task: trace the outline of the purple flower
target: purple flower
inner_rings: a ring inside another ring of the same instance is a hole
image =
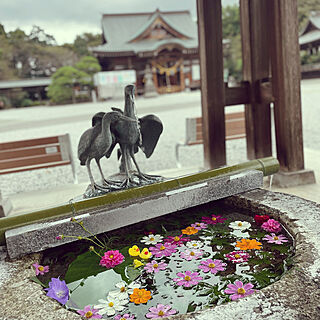
[[[197,284],[203,279],[199,274],[198,272],[185,271],[185,273],[177,273],[177,276],[180,278],[176,278],[172,279],[176,282],[177,282],[177,285],[186,287],[190,287]]]
[[[222,223],[226,220],[227,220],[226,218],[222,218],[221,216],[212,215],[211,217],[202,217],[202,222],[206,223],[207,224],[214,225],[218,223]]]
[[[288,242],[288,240],[285,236],[281,235],[276,235],[275,233],[271,233],[271,235],[267,235],[262,239],[265,240],[269,243],[281,244],[285,242]]]
[[[154,247],[150,247],[149,249],[154,257],[159,258],[165,256],[169,256],[173,253],[176,252],[176,245],[167,242],[165,243],[160,243],[158,244]]]
[[[182,236],[184,235],[181,235],[177,236],[168,236],[168,238],[164,240],[168,243],[173,244],[177,246],[181,246],[184,242],[190,241],[190,238],[186,237]]]
[[[43,274],[49,272],[49,266],[43,266],[36,263],[32,265],[35,268],[36,276],[40,274],[41,275],[45,275]]]
[[[198,258],[202,257],[203,253],[201,250],[199,250],[193,249],[195,250],[186,249],[185,251],[180,253],[180,257],[184,259],[189,261],[198,259]]]
[[[158,262],[154,260],[144,266],[144,271],[145,269],[147,273],[152,273],[152,272],[156,273],[160,271],[161,270],[165,270],[167,266],[167,264],[163,262]]]
[[[135,316],[133,315],[127,314],[128,313],[121,315],[122,314],[118,314],[118,315],[114,317],[114,320],[134,320],[135,318]]]
[[[197,230],[201,230],[207,228],[208,226],[208,225],[202,222],[196,222],[193,224],[191,224],[191,227],[193,227],[197,229]]]
[[[177,312],[174,308],[173,310],[171,305],[156,304],[158,306],[149,308],[149,314],[148,312],[145,316],[149,319],[154,318],[161,318],[170,316],[176,314]]]
[[[235,281],[235,283],[233,284],[228,284],[228,289],[224,290],[225,293],[230,294],[231,294],[230,298],[232,299],[230,300],[237,300],[237,299],[245,297],[254,293],[255,290],[251,289],[255,286],[252,285],[254,284],[248,283],[244,285],[241,281]]]
[[[228,260],[233,262],[234,263],[238,263],[247,262],[249,257],[250,257],[250,254],[246,252],[242,251],[234,251],[225,255],[225,256]]]
[[[87,319],[101,319],[102,317],[102,315],[98,314],[98,309],[91,308],[90,305],[86,305],[83,310],[77,310],[77,313],[86,318]]]
[[[222,262],[222,260],[216,260],[208,259],[204,261],[201,261],[201,265],[198,267],[203,270],[202,271],[206,273],[210,271],[212,274],[216,274],[219,271],[223,271],[227,268],[224,267],[228,264]]]
[[[277,233],[281,231],[281,226],[279,222],[273,219],[269,219],[268,221],[264,222],[261,226],[261,228],[269,232],[272,232]]]
[[[52,278],[50,283],[49,281],[49,288],[44,289],[49,292],[46,293],[48,294],[46,295],[58,301],[59,302],[64,305],[68,301],[69,297],[69,290],[64,280],[62,282],[59,278]]]

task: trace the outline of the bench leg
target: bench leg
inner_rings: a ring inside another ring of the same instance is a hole
[[[181,168],[182,167],[180,162],[179,159],[179,149],[180,147],[185,145],[186,144],[178,143],[177,143],[175,147],[175,152],[176,162],[177,168]]]

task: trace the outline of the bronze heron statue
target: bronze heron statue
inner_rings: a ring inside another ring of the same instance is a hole
[[[92,191],[97,190],[106,191],[114,186],[114,184],[110,184],[108,180],[106,180],[103,174],[100,163],[100,159],[105,156],[111,146],[112,146],[114,137],[111,132],[111,124],[116,122],[120,120],[129,123],[133,123],[137,126],[137,120],[127,117],[121,113],[116,111],[105,113],[99,113],[97,117],[93,117],[93,119],[97,119],[97,121],[92,121],[93,126],[87,130],[81,135],[78,146],[78,156],[81,165],[86,165],[91,184]],[[91,159],[95,159],[101,175],[103,183],[103,186],[98,185],[94,180],[90,166]]]

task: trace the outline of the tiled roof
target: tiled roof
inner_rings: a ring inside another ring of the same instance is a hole
[[[198,48],[198,35],[196,22],[192,20],[191,14],[187,11],[169,12],[161,12],[157,10],[157,11],[151,13],[131,14],[125,14],[103,15],[102,22],[102,27],[106,43],[90,49],[95,53],[110,52],[132,52],[134,55],[140,52],[153,51],[165,43],[176,43],[186,48]],[[143,32],[154,20],[158,15],[173,29],[189,38],[185,40],[177,38],[173,38],[160,40],[147,40],[129,43],[129,42]]]
[[[32,79],[28,79],[14,80],[4,81],[0,81],[0,89],[22,88],[37,87],[46,86],[50,85],[52,81],[51,78],[36,78]]]

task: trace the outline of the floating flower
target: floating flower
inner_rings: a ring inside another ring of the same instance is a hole
[[[203,242],[199,241],[192,240],[194,241],[190,241],[186,243],[186,246],[191,249],[198,249],[202,247],[203,246]]]
[[[134,259],[133,263],[134,267],[134,269],[138,268],[143,265],[145,264],[143,263],[139,260],[138,259]]]
[[[62,282],[59,278],[52,278],[50,283],[49,281],[49,288],[44,289],[47,291],[47,296],[48,296],[56,300],[60,303],[64,305],[68,301],[69,297],[69,290],[64,280]]]
[[[167,242],[163,244],[161,243],[158,244],[154,247],[150,247],[149,249],[154,257],[159,258],[165,256],[169,256],[175,252],[176,252],[176,245]]]
[[[158,234],[154,235],[155,234],[150,234],[148,235],[143,237],[141,241],[141,242],[146,244],[149,245],[151,244],[154,245],[162,241],[163,238],[164,237]]]
[[[234,251],[227,254],[225,256],[228,260],[234,263],[238,263],[247,262],[250,257],[250,254],[246,252],[238,250],[239,251]]]
[[[199,230],[193,227],[190,227],[190,226],[186,228],[181,230],[181,231],[183,234],[192,235],[198,233]]]
[[[267,215],[255,215],[254,219],[256,223],[256,224],[261,225],[265,222],[269,220],[271,218]]]
[[[226,218],[222,218],[221,216],[212,215],[211,217],[202,217],[202,222],[206,223],[207,224],[214,225],[218,223],[222,223],[226,220],[227,220]]]
[[[200,222],[196,222],[193,224],[191,224],[191,227],[193,227],[197,229],[198,230],[206,229],[208,226],[207,224]]]
[[[83,310],[77,310],[77,313],[84,317],[84,318],[89,319],[101,319],[102,317],[102,315],[98,314],[98,309],[91,308],[90,305],[86,305]]]
[[[140,258],[145,259],[149,259],[152,255],[152,254],[147,248],[143,248],[143,249],[140,253],[140,255],[139,253]]]
[[[130,247],[128,251],[130,256],[139,256],[140,254],[140,250],[137,245],[132,246],[131,249]]]
[[[156,234],[156,230],[152,229],[151,229],[147,231],[144,231],[144,233],[145,235]]]
[[[204,261],[201,261],[201,265],[198,267],[203,270],[202,271],[206,273],[210,271],[212,274],[216,274],[219,271],[223,271],[227,268],[224,267],[228,264],[222,262],[222,260],[216,260],[208,259]]]
[[[185,273],[177,273],[178,278],[174,278],[173,280],[177,283],[177,285],[186,287],[190,287],[199,283],[203,278],[201,276],[200,277],[198,272],[196,272],[186,271]]]
[[[43,266],[36,263],[31,265],[35,268],[36,276],[40,274],[41,275],[45,275],[43,274],[49,272],[49,266]]]
[[[134,315],[126,314],[128,313],[121,315],[120,314],[114,317],[114,320],[134,320],[135,318],[135,316]]]
[[[264,222],[261,226],[261,228],[269,232],[272,232],[277,233],[281,231],[281,226],[279,222],[273,219],[269,219],[268,221]]]
[[[265,240],[269,243],[281,244],[285,242],[288,242],[288,240],[285,236],[281,235],[276,235],[275,233],[271,233],[271,235],[267,235],[262,239]]]
[[[198,258],[202,257],[203,253],[201,250],[193,249],[186,249],[186,250],[180,253],[180,257],[184,259],[189,261],[198,259]]]
[[[124,259],[124,256],[117,250],[111,250],[106,252],[105,252],[103,257],[101,259],[99,264],[102,266],[104,266],[107,268],[112,268],[122,263]]]
[[[144,271],[145,269],[147,273],[156,273],[160,271],[161,270],[165,270],[167,266],[167,264],[163,262],[158,262],[154,260],[149,263],[148,262],[144,268]]]
[[[125,309],[125,305],[129,302],[126,298],[126,300],[120,300],[115,297],[113,297],[110,295],[109,294],[106,300],[103,299],[99,299],[100,304],[96,305],[95,304],[95,308],[99,309],[98,313],[101,315],[107,314],[107,316],[111,316],[115,315],[116,312],[120,312],[124,310]]]
[[[261,249],[262,243],[258,242],[254,239],[241,239],[241,241],[237,241],[236,247],[240,248],[242,250],[259,249],[257,250]]]
[[[118,299],[119,300],[128,300],[129,298],[129,294],[133,294],[132,293],[135,288],[139,288],[139,284],[136,284],[133,282],[128,285],[124,282],[122,281],[117,283],[116,282],[115,287],[118,289],[109,292],[108,296],[114,297]]]
[[[248,283],[244,285],[241,281],[235,281],[235,283],[233,284],[228,284],[228,289],[224,290],[225,293],[230,294],[231,294],[230,298],[232,299],[230,300],[237,300],[237,299],[245,297],[254,293],[254,290],[251,288],[255,287],[252,285],[254,284]]]
[[[250,228],[251,226],[251,224],[249,222],[245,221],[234,221],[229,224],[229,227],[236,230],[245,230]]]
[[[158,306],[149,308],[149,313],[148,313],[145,315],[147,319],[160,318],[167,317],[173,315],[177,313],[177,310],[171,308],[173,307],[170,305],[157,304],[157,305]]]
[[[147,301],[151,299],[151,292],[144,289],[134,289],[132,294],[130,296],[130,302],[134,302],[136,304],[147,303]]]
[[[191,241],[190,240],[190,238],[182,236],[184,235],[182,234],[178,236],[170,236],[165,239],[166,242],[179,246],[180,246],[185,242]]]

